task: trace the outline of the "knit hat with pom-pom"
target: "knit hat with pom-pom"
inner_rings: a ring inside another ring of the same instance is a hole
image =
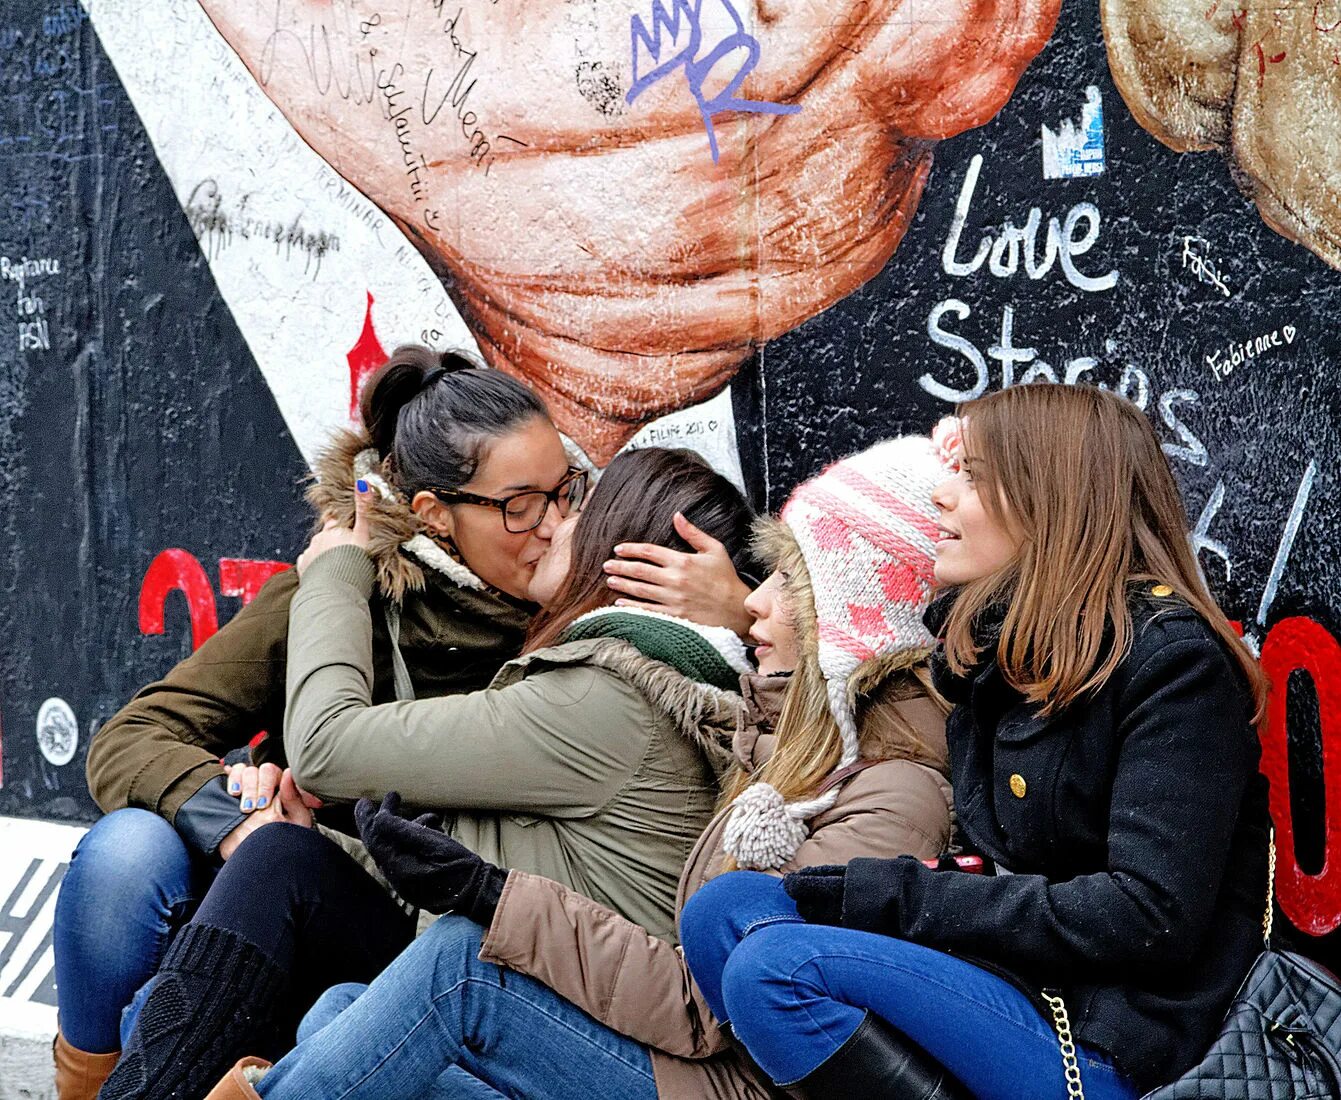
[[[857,684],[871,685],[914,652],[930,650],[935,641],[921,621],[933,591],[938,515],[931,499],[933,489],[953,472],[948,439],[955,425],[949,418],[937,427],[935,438],[907,436],[886,441],[835,463],[797,488],[782,510],[781,519],[795,537],[810,577],[818,639],[818,664],[827,686],[829,706],[842,740],[838,771],[858,762],[859,734],[856,722]],[[807,820],[832,807],[838,794],[836,787],[811,800],[787,803],[773,786],[757,781],[736,798],[724,832],[724,847],[741,867],[770,870],[788,863],[808,834]]]

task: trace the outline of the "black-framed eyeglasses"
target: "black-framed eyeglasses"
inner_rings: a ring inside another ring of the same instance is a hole
[[[497,508],[502,515],[505,528],[509,533],[525,533],[535,529],[542,523],[551,503],[556,506],[561,517],[566,517],[581,508],[588,490],[588,472],[569,466],[568,475],[551,491],[531,490],[500,498],[486,497],[454,489],[426,486],[427,490],[444,503],[451,504],[463,503]]]

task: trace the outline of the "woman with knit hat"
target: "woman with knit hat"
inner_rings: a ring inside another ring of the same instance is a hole
[[[775,1082],[808,1098],[973,1096],[980,1100],[1131,1100],[1182,1075],[1201,1060],[1260,948],[1269,851],[1267,797],[1254,721],[1265,710],[1265,679],[1212,597],[1196,565],[1176,484],[1149,419],[1132,403],[1093,387],[1031,383],[967,404],[959,470],[934,492],[940,514],[935,577],[946,589],[927,615],[942,640],[931,662],[936,685],[954,706],[946,725],[958,829],[992,874],[936,872],[903,857],[806,868],[779,881],[759,875],[723,876],[695,897],[679,918],[685,954],[707,1002]],[[956,1082],[935,1084],[907,1069],[911,1055],[943,1064]]]
[[[489,865],[441,834],[365,802],[360,809],[366,842],[388,878],[406,898],[446,913],[369,987],[331,989],[303,1027],[308,1037],[272,1070],[252,1060],[235,1067],[211,1098],[522,1096],[758,1100],[778,1095],[713,1018],[678,949],[628,919],[550,879]],[[690,851],[679,888],[679,904],[722,872],[744,866],[775,874],[861,855],[937,857],[949,846],[951,826],[943,737],[944,709],[929,686],[925,661],[933,641],[920,622],[932,588],[934,515],[929,496],[945,469],[930,439],[910,437],[889,441],[831,467],[796,490],[778,522],[761,521],[757,545],[776,570],[748,600],[761,671],[741,680],[748,708],[734,740],[735,764],[720,811]]]

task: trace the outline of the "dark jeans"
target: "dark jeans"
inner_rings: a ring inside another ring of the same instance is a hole
[[[849,1039],[869,1011],[885,1020],[956,1075],[978,1100],[1064,1100],[1067,1094],[1057,1036],[1028,996],[996,975],[940,952],[891,937],[803,922],[778,878],[753,872],[737,872],[717,877],[689,899],[681,916],[682,942],[692,973],[718,1020],[726,1020],[760,1066],[778,1083],[787,1086],[807,1076]],[[1085,1094],[1092,1100],[1136,1100],[1134,1085],[1103,1053],[1076,1045]]]
[[[248,837],[225,863],[190,922],[227,929],[260,949],[272,964],[287,974],[289,985],[276,1030],[264,1047],[264,1053],[291,1048],[298,1021],[329,986],[349,982],[371,982],[413,939],[415,920],[397,905],[383,887],[340,848],[317,831],[286,823],[270,823]],[[238,1056],[258,1051],[238,1050]]]
[[[121,1016],[136,993],[153,976],[174,933],[191,914],[213,877],[213,869],[194,855],[167,821],[143,809],[124,809],[101,818],[78,843],[60,889],[55,912],[53,944],[61,1030],[73,1047],[100,1054],[121,1049]]]

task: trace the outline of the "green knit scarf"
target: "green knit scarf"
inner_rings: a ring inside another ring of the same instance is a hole
[[[593,612],[572,624],[563,634],[562,643],[600,638],[617,638],[633,644],[645,657],[670,665],[687,678],[728,691],[739,692],[739,673],[706,636],[692,624],[665,616],[617,610]]]

